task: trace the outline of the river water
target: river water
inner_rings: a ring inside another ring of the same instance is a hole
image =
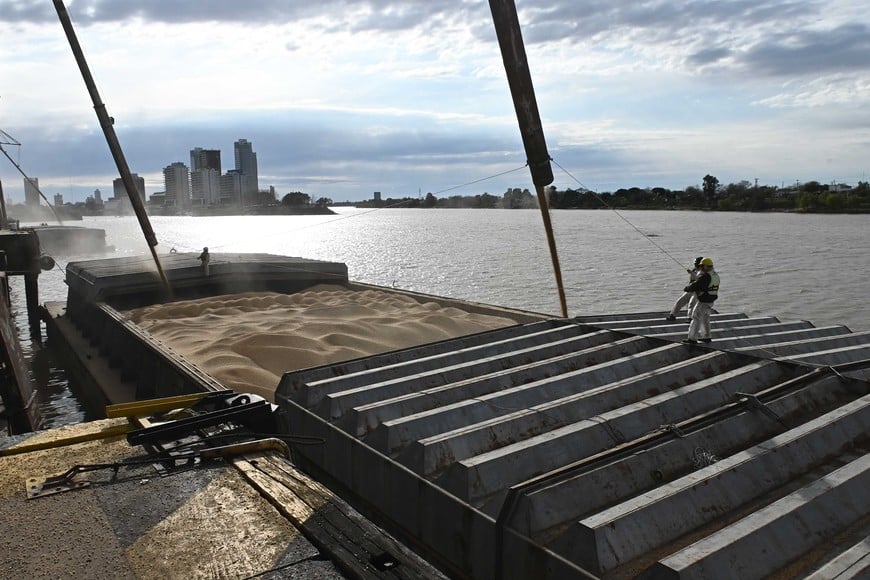
[[[845,325],[853,331],[870,331],[870,309],[865,304],[863,276],[870,270],[870,216],[813,214],[563,210],[551,212],[569,316],[669,310],[688,280],[685,270],[696,256],[712,256],[721,279],[720,298],[715,307],[721,312],[742,312],[750,316],[775,316],[782,321],[807,320],[818,326]],[[333,216],[151,217],[151,223],[159,242],[158,251],[200,252],[205,245],[213,252],[257,252],[345,262],[351,280],[557,315],[561,311],[553,267],[539,210],[354,209],[337,207]],[[22,331],[23,348],[31,359],[47,427],[89,419],[48,350],[30,342]],[[98,217],[70,224],[104,229],[114,257],[149,253],[135,217]],[[63,268],[67,263],[95,256],[55,255],[57,267],[39,277],[40,302],[66,300]],[[25,329],[23,281],[13,276],[12,293],[20,328]]]

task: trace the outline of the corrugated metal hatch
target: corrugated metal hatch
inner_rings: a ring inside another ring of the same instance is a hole
[[[573,576],[691,578],[720,576],[723,569],[740,578],[775,576],[853,577],[868,573],[870,518],[868,430],[870,423],[870,333],[738,314],[714,314],[711,345],[684,345],[685,323],[666,323],[662,312],[542,321],[338,364],[284,374],[276,395],[288,432],[323,437],[324,445],[299,448],[297,459],[337,488],[375,519],[456,577],[561,578]]]

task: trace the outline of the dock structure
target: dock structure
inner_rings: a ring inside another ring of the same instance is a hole
[[[283,374],[276,392],[280,432],[322,440],[322,444],[294,448],[294,464],[448,575],[459,578],[706,578],[728,569],[737,577],[780,577],[857,578],[870,574],[870,453],[870,333],[735,313],[715,313],[712,318],[713,343],[685,345],[686,323],[665,321],[666,312],[560,318],[513,310],[519,325]],[[144,263],[116,259],[74,264],[68,271],[70,294],[65,311],[56,310],[48,329],[62,342],[85,336],[86,345],[70,346],[71,353],[81,355],[89,346],[120,375],[131,399],[224,389],[220,383],[123,317],[120,309],[162,300],[160,284]],[[349,284],[344,265],[270,256],[213,255],[207,277],[192,253],[168,256],[165,267],[176,297],[195,297],[256,289],[295,292],[323,281]],[[498,308],[467,303],[466,307],[497,313]]]
[[[132,426],[125,418],[110,418],[0,440],[0,518],[5,523],[0,539],[0,578],[71,578],[161,580],[168,578],[286,578],[416,580],[445,580],[443,575],[294,466],[284,454],[274,451],[257,451],[214,461],[199,460],[193,467],[161,468],[160,459],[123,439]]]
[[[325,446],[298,451],[303,467],[345,492],[367,514],[458,578],[635,578],[719,578],[725,569],[739,578],[781,577],[858,578],[870,574],[870,452],[870,333],[733,313],[714,314],[712,344],[685,345],[686,324],[665,322],[665,312],[542,321],[343,364],[285,373],[276,394],[287,428],[325,439]]]
[[[53,268],[55,263],[50,257],[42,255],[39,238],[32,230],[0,230],[0,268],[7,276],[18,275],[24,277],[26,302],[30,331],[32,335],[38,336],[40,331],[39,322],[39,304],[38,277],[41,271]]]
[[[38,276],[40,271],[54,266],[53,260],[41,255],[39,239],[32,231],[24,231],[0,229],[0,429],[15,434],[39,428],[41,419],[32,382],[25,366],[17,328],[14,322],[10,299],[9,276],[18,275],[24,277],[27,314],[31,337],[38,337],[40,333],[40,309],[38,299]],[[0,211],[1,220],[5,226],[5,213]]]

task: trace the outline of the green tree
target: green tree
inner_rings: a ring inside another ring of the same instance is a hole
[[[472,207],[476,208],[487,209],[491,209],[497,207],[498,202],[499,198],[493,195],[487,193],[483,193],[483,194],[475,196]]]
[[[811,194],[819,194],[825,191],[829,188],[825,184],[824,186],[817,181],[809,181],[804,184],[800,187],[800,191],[805,192]]]
[[[809,211],[814,210],[818,208],[818,196],[812,194],[806,193],[801,193],[798,197],[797,201],[797,205],[798,209],[805,211]]]
[[[503,197],[503,207],[507,209],[521,209],[536,208],[536,201],[532,196],[528,189],[511,188],[507,190]]]
[[[719,185],[719,180],[710,174],[704,175],[702,189],[707,200],[711,205],[716,196]]]
[[[843,196],[837,193],[826,193],[822,195],[821,203],[826,209],[838,211],[838,210],[842,210],[845,204],[845,200]]]
[[[703,202],[703,194],[702,190],[695,186],[687,186],[684,191],[678,194],[677,198],[680,205],[687,206],[692,206],[701,205]]]
[[[432,208],[436,206],[438,200],[434,194],[430,192],[428,192],[423,201],[421,206],[427,208]]]
[[[281,201],[282,205],[291,206],[299,206],[308,205],[311,203],[311,199],[309,195],[302,192],[289,192],[284,196]]]

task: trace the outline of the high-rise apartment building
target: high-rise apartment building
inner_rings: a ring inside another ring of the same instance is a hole
[[[53,197],[54,201],[53,204],[56,208],[58,206],[62,206],[64,203],[63,199],[63,195],[59,193],[55,193]]]
[[[126,190],[123,181],[120,177],[113,180],[113,199],[128,199]],[[146,199],[146,195],[144,178],[135,173],[131,174],[131,175],[137,191],[144,205]]]
[[[220,195],[221,203],[226,204],[235,204],[241,206],[245,205],[243,196],[245,183],[244,175],[235,170],[230,170],[220,177]]]
[[[258,191],[258,173],[257,156],[252,147],[252,143],[245,139],[240,139],[234,143],[235,171],[245,176],[243,187],[243,194],[256,194]]]
[[[28,206],[40,206],[40,199],[38,178],[26,178],[25,176],[24,181],[25,204]]]
[[[186,208],[190,206],[191,196],[191,187],[189,171],[187,166],[181,162],[175,162],[163,169],[165,189],[165,198],[164,203],[167,205],[173,205],[179,208]]]
[[[221,173],[221,154],[220,150],[205,149],[198,147],[190,150],[190,169],[191,173],[200,170],[207,169],[211,169],[216,171],[219,176]]]
[[[190,175],[191,183],[191,203],[194,205],[216,205],[221,203],[221,176],[217,170],[209,168],[205,168],[192,171]]]
[[[95,204],[99,206],[103,204],[103,202],[100,189],[95,189],[94,192],[93,196],[95,203]]]

